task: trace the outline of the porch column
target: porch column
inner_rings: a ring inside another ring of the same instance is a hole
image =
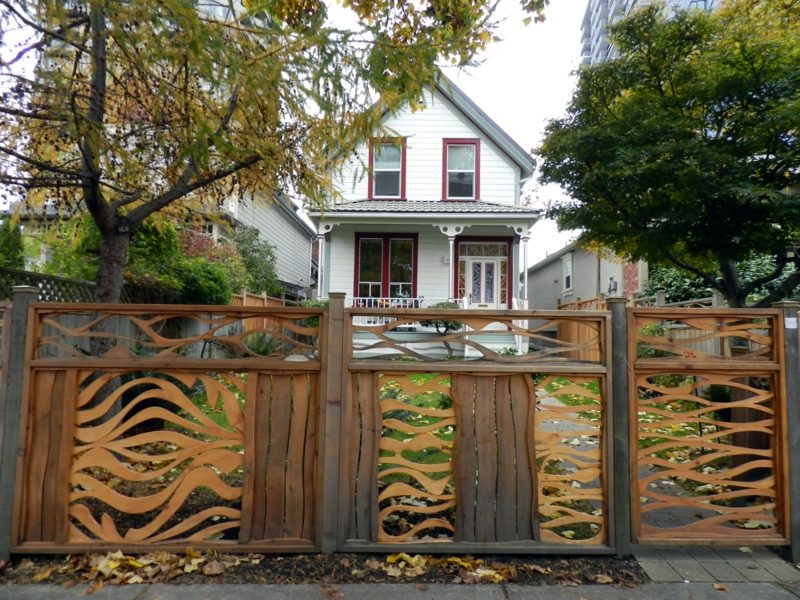
[[[522,307],[525,311],[529,308],[528,303],[528,293],[527,274],[528,266],[527,245],[530,237],[527,235],[521,237],[521,250],[523,270],[522,291]]]
[[[324,259],[325,234],[317,234],[318,248],[318,262],[317,285],[317,299],[323,299],[323,281]]]
[[[450,272],[448,278],[449,285],[448,290],[448,300],[453,300],[455,292],[455,278],[454,274],[458,266],[454,264],[455,256],[455,236],[448,236],[449,248],[449,259],[448,263],[450,268]]]

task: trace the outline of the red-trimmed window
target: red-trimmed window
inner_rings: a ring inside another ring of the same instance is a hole
[[[406,190],[406,147],[405,140],[401,138],[377,138],[370,141],[369,156],[370,165],[368,198],[373,199],[404,199]]]
[[[443,198],[447,200],[478,200],[480,196],[480,139],[445,139],[443,143]]]
[[[417,268],[417,239],[415,235],[401,235],[365,233],[356,235],[355,271],[354,278],[354,296],[364,298],[416,298]]]

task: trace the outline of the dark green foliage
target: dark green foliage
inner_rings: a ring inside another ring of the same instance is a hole
[[[11,219],[0,220],[0,268],[7,268],[20,269],[24,267],[23,247],[21,233],[19,224],[13,223]]]
[[[653,295],[659,290],[665,290],[667,303],[676,302],[696,299],[709,296],[710,291],[706,282],[699,277],[676,267],[660,265],[651,265],[647,282],[643,290],[643,295]],[[737,263],[737,269],[742,281],[746,285],[759,278],[767,276],[777,268],[773,257],[766,255],[758,255]],[[772,293],[790,276],[792,269],[787,265],[779,278],[774,279],[755,289],[748,298],[748,303],[755,304]],[[800,293],[800,287],[796,287],[786,295],[788,299],[796,299]],[[714,275],[718,280],[722,278],[718,273]]]
[[[284,289],[278,278],[276,271],[276,256],[274,247],[260,238],[258,230],[254,228],[238,227],[234,232],[233,238],[235,246],[239,253],[246,269],[248,278],[247,291],[258,294],[263,293],[276,296],[282,294]]]
[[[436,319],[421,321],[420,324],[425,327],[434,327],[439,334],[446,334],[448,331],[455,330],[461,327],[461,323],[449,320]],[[434,304],[429,308],[442,309],[455,309],[460,307],[457,303],[445,301]]]
[[[179,275],[182,286],[178,301],[187,304],[203,304],[226,305],[230,303],[232,292],[224,271],[220,267],[200,258],[182,260],[179,266]]]
[[[715,12],[686,11],[669,18],[654,5],[635,12],[614,27],[613,36],[620,58],[583,69],[566,116],[549,123],[540,154],[542,182],[562,184],[572,199],[550,206],[549,214],[564,228],[583,228],[585,237],[627,258],[644,258],[652,264],[671,264],[702,279],[705,288],[719,289],[731,307],[742,306],[769,282],[787,276],[758,301],[762,306],[789,296],[800,281],[800,258],[788,252],[800,239],[800,99],[800,5],[772,0],[732,0]],[[754,255],[769,255],[776,268],[761,277],[747,280],[740,266]]]

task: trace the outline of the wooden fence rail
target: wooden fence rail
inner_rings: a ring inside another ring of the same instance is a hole
[[[503,311],[344,307],[344,294],[331,294],[329,308],[58,304],[35,303],[36,289],[18,292],[12,305],[0,304],[0,415],[0,559],[10,553],[202,548],[241,552],[346,551],[627,554],[631,543],[707,543],[784,545],[798,554],[799,459],[787,451],[798,428],[798,390],[797,305],[758,311],[626,308],[623,301],[609,300],[610,311]],[[676,324],[695,333],[691,339],[673,335]]]

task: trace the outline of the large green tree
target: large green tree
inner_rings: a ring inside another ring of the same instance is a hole
[[[435,77],[438,60],[463,65],[492,41],[495,3],[490,0],[431,0],[415,4],[397,0],[344,0],[355,24],[341,30],[328,21],[326,4],[315,0],[0,0],[0,42],[15,49],[0,67],[0,180],[8,194],[36,203],[47,200],[81,207],[90,213],[102,235],[97,292],[98,301],[118,300],[129,240],[150,214],[191,201],[219,202],[234,193],[245,198],[256,189],[268,198],[282,189],[318,202],[324,199],[332,149],[346,150],[375,131],[382,114],[408,100],[415,100],[423,86]],[[523,8],[538,17],[548,0],[521,0]],[[34,74],[23,67],[30,56],[36,61]]]
[[[797,251],[800,218],[800,2],[780,0],[730,0],[716,12],[687,11],[669,15],[654,5],[640,10],[613,28],[612,38],[620,57],[582,70],[565,117],[550,121],[540,150],[541,181],[561,184],[572,198],[552,205],[548,212],[565,228],[583,228],[585,237],[610,248],[622,256],[674,265],[700,278],[706,286],[720,291],[732,307],[746,306],[748,295],[781,278],[756,304],[762,307],[790,295],[800,282],[800,255]],[[775,265],[769,272],[744,280],[739,266],[752,255],[769,255]]]

